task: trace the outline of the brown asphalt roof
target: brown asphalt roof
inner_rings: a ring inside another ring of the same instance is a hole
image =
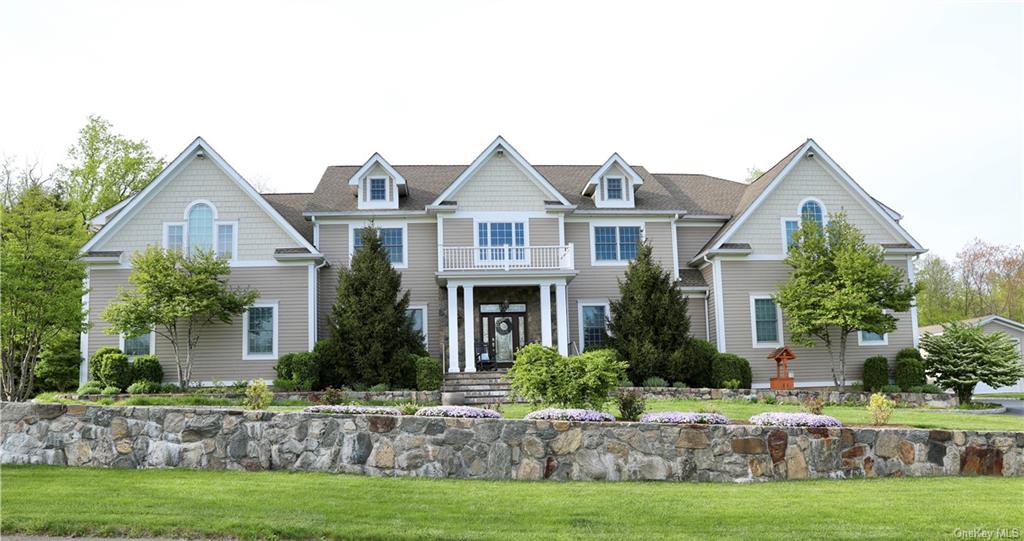
[[[313,227],[312,222],[305,219],[303,213],[313,194],[307,193],[268,193],[260,195],[270,203],[272,207],[308,241],[312,244],[313,238]]]

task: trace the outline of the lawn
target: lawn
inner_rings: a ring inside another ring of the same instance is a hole
[[[315,473],[92,469],[33,466],[5,466],[0,473],[2,484],[0,530],[7,535],[15,532],[63,535],[214,537],[310,539],[500,539],[515,538],[576,539],[810,539],[927,539],[952,538],[956,529],[1019,527],[1024,521],[1024,507],[1010,501],[1024,492],[1024,480],[1009,478],[906,478],[749,484],[520,482],[367,477]]]
[[[933,411],[926,408],[897,408],[889,420],[889,425],[904,425],[917,427],[974,430],[1024,431],[1024,417],[995,414],[980,414],[965,412],[950,413]],[[801,411],[798,405],[767,404],[744,401],[703,400],[647,400],[648,412],[715,410],[736,421],[744,421],[753,415],[769,411]],[[835,417],[845,424],[867,425],[872,423],[865,406],[825,406],[824,413]],[[526,404],[504,404],[501,409],[503,415],[508,418],[521,418],[535,407]],[[612,413],[618,413],[613,404],[609,403],[608,408]]]
[[[1010,392],[1008,393],[996,393],[980,394],[974,395],[975,399],[1002,398],[1008,398],[1013,399],[1024,400],[1024,393],[1016,393]]]

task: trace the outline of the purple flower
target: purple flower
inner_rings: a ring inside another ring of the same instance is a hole
[[[311,413],[357,414],[370,415],[401,415],[401,411],[397,408],[392,407],[378,406],[344,405],[317,405],[315,406],[309,406],[303,409],[304,412]]]
[[[723,415],[718,413],[692,412],[660,412],[644,414],[640,419],[640,422],[647,423],[682,424],[729,424],[729,419]]]
[[[531,412],[526,415],[524,419],[535,420],[559,420],[589,422],[609,422],[615,420],[614,416],[608,413],[586,409],[566,409],[549,408]]]
[[[767,412],[752,416],[748,421],[755,426],[803,427],[843,427],[842,423],[833,417],[825,415],[819,415],[803,413]]]
[[[415,416],[444,417],[473,418],[502,418],[501,414],[494,410],[485,409],[466,406],[435,406],[421,408],[415,412]]]

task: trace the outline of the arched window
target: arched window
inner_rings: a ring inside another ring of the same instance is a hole
[[[212,251],[214,238],[213,236],[214,216],[212,208],[208,205],[204,203],[198,203],[193,205],[189,211],[187,220],[188,240],[188,254],[193,255],[201,251]]]
[[[804,203],[800,208],[801,220],[805,222],[808,221],[814,221],[820,227],[824,227],[824,215],[822,207],[818,202],[812,200]]]

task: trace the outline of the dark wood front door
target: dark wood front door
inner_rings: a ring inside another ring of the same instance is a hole
[[[487,346],[491,358],[498,363],[509,364],[513,362],[515,352],[526,343],[526,313],[514,313],[503,312],[499,313],[487,313],[481,314],[481,326],[484,342]]]

